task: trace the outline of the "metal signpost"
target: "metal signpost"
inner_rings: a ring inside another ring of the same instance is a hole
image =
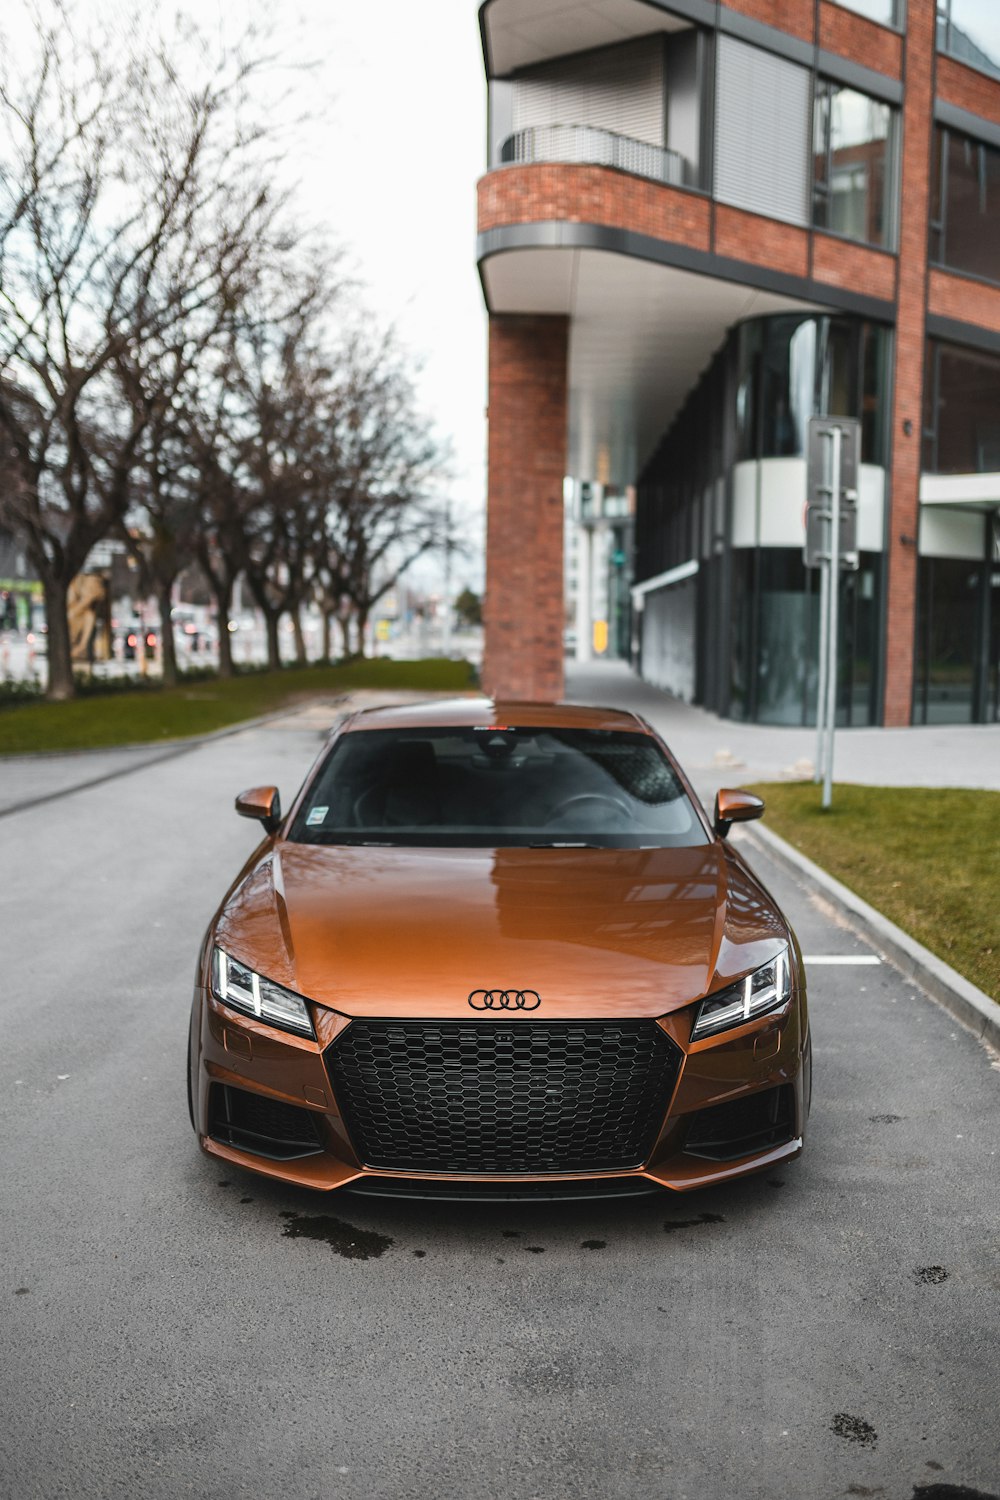
[[[831,806],[836,711],[838,694],[839,582],[841,572],[858,569],[857,520],[861,429],[858,419],[816,417],[810,419],[808,440],[805,566],[821,569],[817,709],[817,747],[815,780],[823,782],[822,807]]]

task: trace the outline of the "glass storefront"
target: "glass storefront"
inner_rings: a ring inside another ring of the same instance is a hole
[[[862,456],[865,463],[884,464],[886,404],[882,397],[887,385],[890,333],[881,326],[849,318],[796,314],[742,324],[737,333],[736,437],[738,458],[804,456],[809,418],[815,414],[858,417],[862,420]]]
[[[819,631],[819,573],[805,568],[798,548],[739,549],[733,553],[734,611],[731,663],[731,717],[769,724],[810,726],[816,723],[817,668]],[[839,609],[839,694],[837,723],[842,726],[871,724],[875,717],[878,554],[862,553],[859,571],[842,575]]]
[[[780,315],[748,321],[735,328],[657,449],[638,485],[637,578],[651,577],[698,556],[699,560],[695,688],[697,702],[734,719],[805,726],[815,723],[819,621],[819,571],[805,569],[798,533],[799,508],[785,509],[787,542],[782,546],[782,523],[772,522],[766,545],[733,544],[738,464],[745,540],[751,464],[758,460],[783,482],[797,484],[800,467],[769,464],[771,460],[805,458],[809,418],[816,414],[861,418],[864,463],[885,465],[888,373],[892,338],[889,328],[847,316],[812,313]],[[875,723],[879,674],[882,554],[865,550],[859,571],[842,577],[840,608],[840,724]],[[710,525],[690,496],[711,505]]]
[[[917,642],[914,687],[913,723],[921,724],[970,723],[984,717],[978,700],[983,689],[977,679],[983,651],[985,564],[963,559],[920,558],[918,576]]]
[[[817,227],[848,238],[884,248],[893,248],[894,236],[891,208],[893,201],[895,112],[888,104],[829,80],[817,79],[814,100],[814,140],[813,223]]]

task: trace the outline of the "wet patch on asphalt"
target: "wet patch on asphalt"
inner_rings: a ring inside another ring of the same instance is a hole
[[[885,1494],[885,1490],[883,1486],[869,1487],[852,1483],[847,1488],[846,1493],[851,1496],[862,1497],[877,1497]]]
[[[836,1435],[861,1446],[874,1447],[877,1442],[878,1435],[874,1427],[862,1418],[843,1412],[835,1414],[831,1423],[831,1429]]]
[[[687,1228],[725,1222],[724,1216],[705,1212],[696,1217],[698,1218],[680,1221],[666,1221],[663,1226],[664,1231],[668,1234]]]
[[[877,1114],[869,1117],[869,1122],[877,1124],[890,1124],[900,1122],[903,1117],[892,1113],[886,1113],[884,1114]]]
[[[414,1258],[425,1258],[427,1253],[427,1252],[421,1249],[416,1249],[411,1252]]]
[[[14,1295],[20,1296],[29,1294],[30,1288],[22,1286],[15,1289],[14,1291]]]
[[[996,1493],[989,1493],[962,1485],[956,1485],[945,1483],[934,1483],[928,1486],[918,1486],[914,1488],[912,1500],[1000,1500]]]
[[[581,1247],[590,1250],[597,1250],[606,1248],[608,1242],[598,1239],[590,1239],[581,1242]]]
[[[525,1248],[528,1253],[536,1254],[545,1253],[545,1248],[540,1246],[526,1246]]]
[[[945,1267],[937,1265],[914,1268],[913,1275],[918,1284],[927,1285],[938,1285],[948,1279],[948,1273]]]
[[[347,1259],[364,1260],[378,1258],[394,1244],[393,1238],[374,1231],[361,1229],[331,1215],[310,1215],[284,1211],[280,1216],[287,1221],[282,1232],[286,1237],[312,1239],[327,1243],[335,1253]]]

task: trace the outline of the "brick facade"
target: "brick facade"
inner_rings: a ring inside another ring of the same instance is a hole
[[[862,60],[866,66],[894,78],[901,76],[903,42],[900,35],[859,15],[830,0],[821,0],[819,11],[819,47],[852,60]]]
[[[708,250],[711,212],[708,198],[630,175],[613,168],[567,164],[534,164],[508,167],[488,174],[478,183],[478,224],[480,232],[507,224],[555,221],[594,224],[616,228]]]
[[[812,43],[814,37],[815,22],[814,15],[814,0],[726,0],[725,8],[739,13],[749,18],[787,32]]]
[[[1000,334],[1000,288],[928,267],[929,190],[934,96],[1000,124],[1000,82],[937,52],[933,0],[910,0],[905,35],[866,19],[835,0],[726,0],[722,6],[906,83],[900,123],[900,234],[897,254],[730,207],[694,190],[666,186],[612,168],[574,163],[540,163],[505,167],[486,174],[478,188],[480,231],[534,223],[572,223],[606,226],[813,282],[810,296],[822,306],[822,285],[861,293],[896,307],[889,451],[883,723],[902,726],[912,720],[921,453],[927,312]],[[490,339],[489,526],[485,681],[490,689],[532,697],[557,697],[562,687],[562,465],[565,461],[567,320],[561,317],[493,316]]]
[[[563,482],[566,467],[568,318],[560,316],[503,315],[490,318],[489,353],[487,577],[484,608],[485,630],[484,686],[491,695],[527,700],[558,700],[563,694],[563,561],[564,527]]]
[[[909,725],[912,713],[921,447],[926,307],[930,160],[935,43],[934,6],[911,6],[906,41],[906,90],[903,113],[902,185],[889,522],[888,529],[888,594],[886,604],[886,649],[883,721],[888,726]]]
[[[852,243],[840,238],[817,232],[813,236],[813,275],[816,280],[832,286],[852,289],[880,299],[892,301],[896,293],[897,257],[893,255]]]
[[[996,124],[1000,124],[1000,82],[947,56],[940,56],[937,62],[936,91],[939,98],[982,117]]]
[[[1000,287],[993,286],[953,273],[931,269],[928,308],[932,314],[967,323],[1000,334]]]
[[[801,228],[720,204],[716,209],[714,248],[719,255],[741,260],[753,264],[781,270],[791,275],[804,278],[808,273],[809,249],[809,233]]]

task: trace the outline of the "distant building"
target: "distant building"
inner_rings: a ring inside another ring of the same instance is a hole
[[[818,582],[802,561],[806,423],[813,414],[860,417],[863,427],[859,570],[842,581],[841,721],[855,723],[984,722],[1000,715],[1000,5],[956,0],[877,0],[488,0],[479,8],[489,91],[488,171],[479,185],[478,264],[490,317],[489,468],[485,681],[489,687],[536,698],[560,696],[565,629],[563,476],[614,494],[636,488],[632,637],[643,676],[724,715],[766,722],[806,724],[814,717]]]

